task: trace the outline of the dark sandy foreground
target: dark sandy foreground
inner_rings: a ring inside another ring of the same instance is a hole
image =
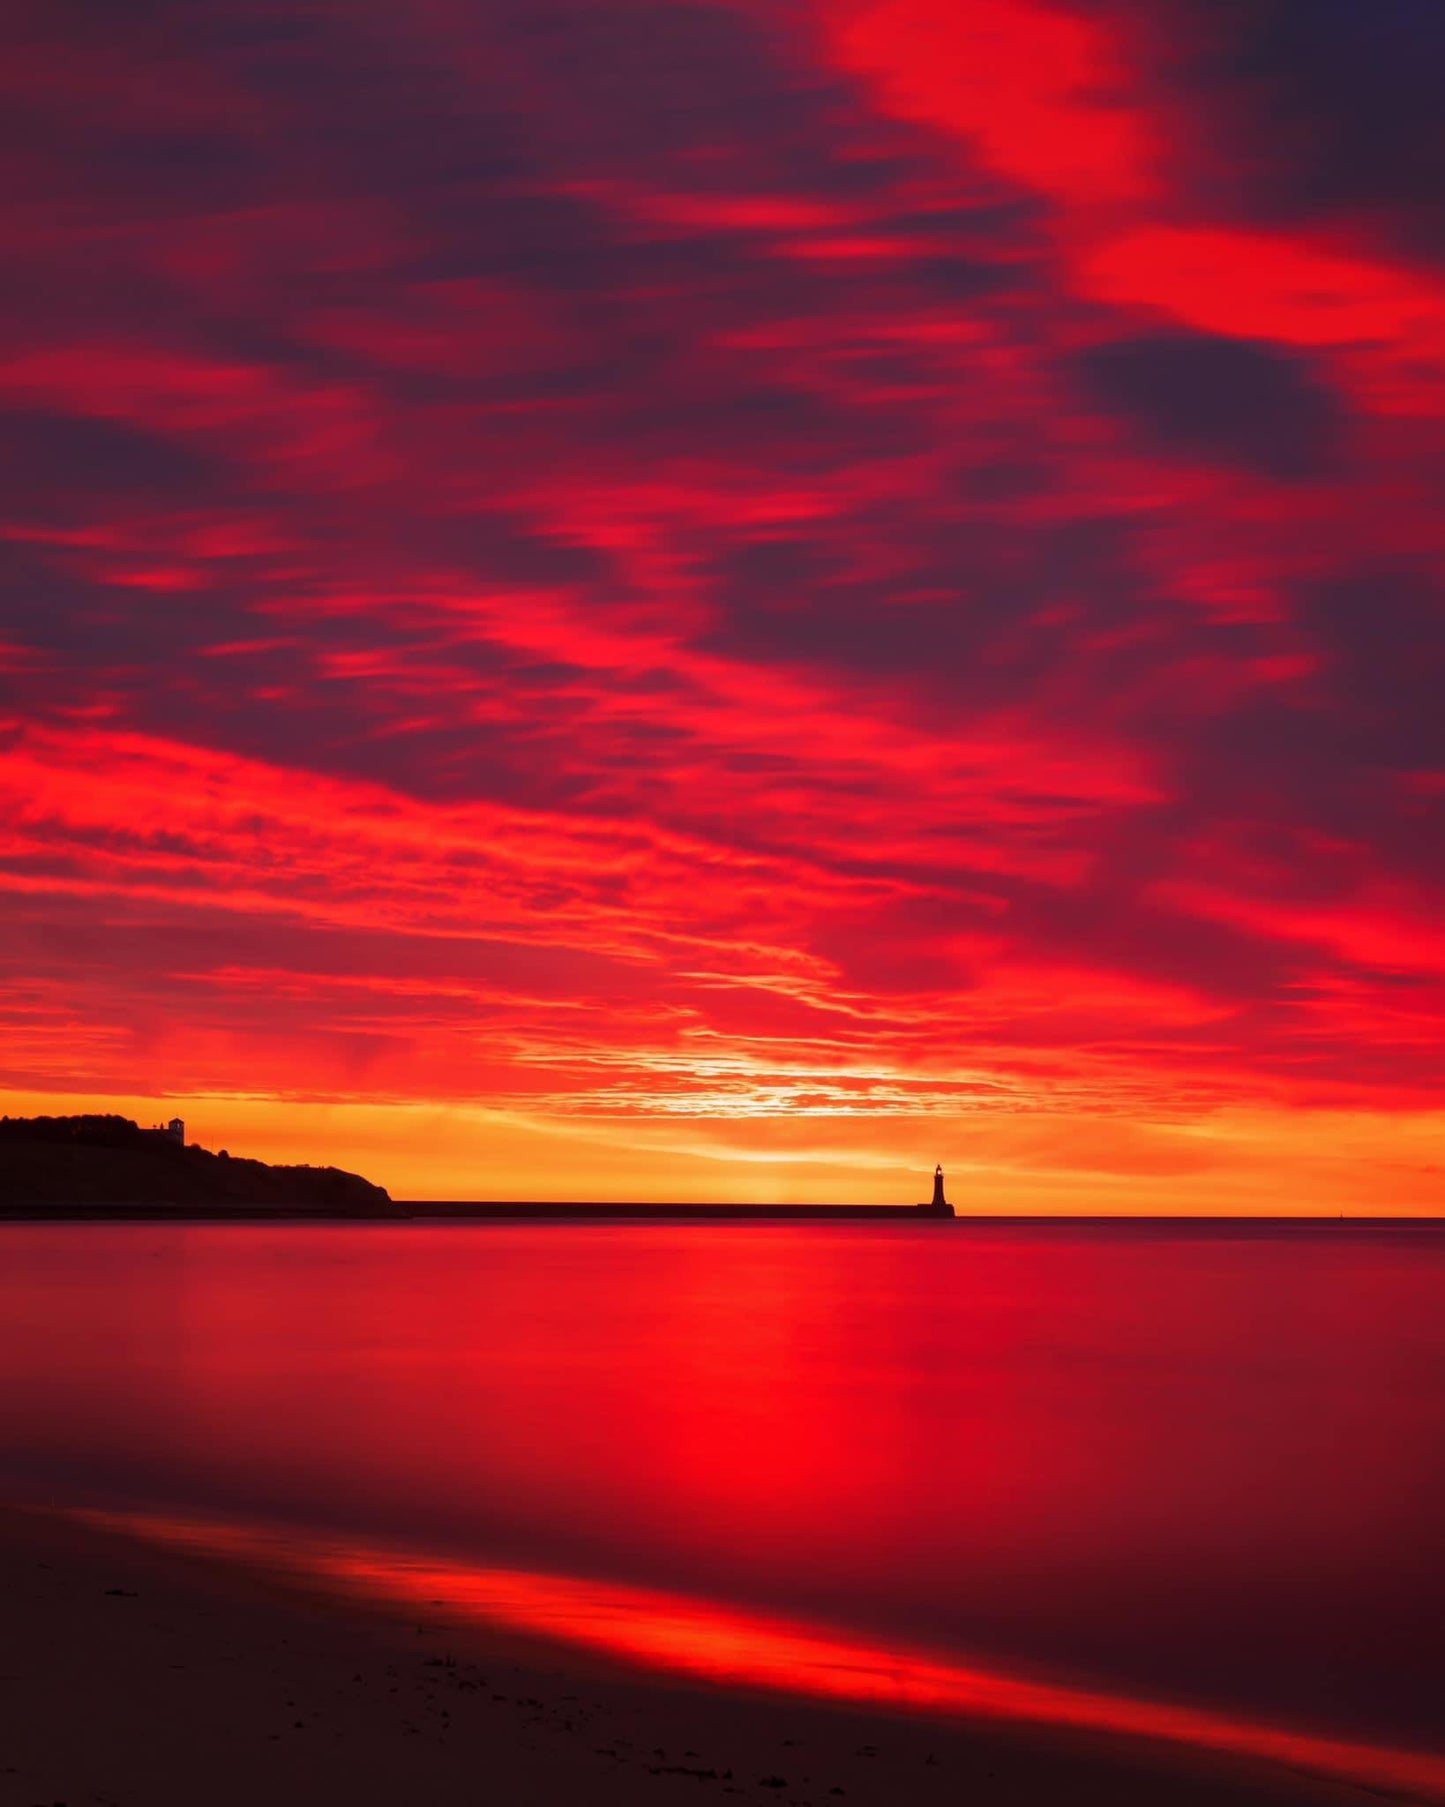
[[[599,1665],[554,1647],[509,1643],[307,1594],[264,1576],[166,1552],[35,1513],[0,1510],[0,1807],[156,1807],[268,1803],[268,1807],[546,1803],[810,1803],[810,1807],[1017,1803],[1157,1803],[1188,1807],[1217,1802],[1366,1803],[1380,1795],[1259,1763],[1130,1740],[855,1711],[783,1697],[679,1686]]]

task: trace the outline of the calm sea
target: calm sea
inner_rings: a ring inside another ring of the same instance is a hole
[[[1440,1747],[1445,1665],[1445,1234],[1426,1228],[786,1225],[170,1226],[0,1226],[0,1491],[8,1497],[294,1528],[317,1544],[358,1539],[447,1561],[649,1590],[1031,1677],[1238,1712],[1343,1737]]]

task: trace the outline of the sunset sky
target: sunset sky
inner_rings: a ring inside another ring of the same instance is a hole
[[[1445,216],[1444,9],[1433,0],[470,0],[10,0],[0,32],[0,1111],[117,1109],[239,1153],[356,1167],[401,1196],[914,1201],[940,1159],[965,1210],[1445,1210]]]

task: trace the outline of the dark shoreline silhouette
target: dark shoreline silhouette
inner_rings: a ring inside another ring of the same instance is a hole
[[[135,1216],[155,1218],[315,1215],[328,1217],[359,1218],[393,1215],[395,1209],[386,1191],[358,1175],[331,1167],[278,1166],[185,1144],[179,1119],[164,1128],[146,1129],[117,1114],[64,1117],[0,1118],[0,1218],[105,1217]]]
[[[728,1203],[649,1203],[514,1201],[402,1201],[398,1208],[415,1219],[573,1221],[885,1221],[902,1222],[933,1221],[938,1216],[928,1205],[902,1206],[880,1205]],[[943,1221],[953,1221],[951,1212]]]
[[[565,1225],[618,1223],[953,1223],[977,1229],[1024,1226],[1042,1233],[1082,1228],[1124,1236],[1194,1234],[1237,1237],[1295,1232],[1386,1231],[1432,1236],[1445,1230],[1445,1217],[1225,1216],[970,1213],[960,1219],[942,1196],[942,1172],[935,1172],[935,1197],[929,1205],[881,1205],[513,1200],[392,1200],[384,1189],[353,1173],[330,1167],[274,1166],[186,1144],[167,1129],[145,1129],[119,1115],[78,1117],[0,1118],[0,1222],[383,1222],[425,1224],[512,1222]]]
[[[355,1174],[331,1167],[274,1166],[185,1143],[181,1120],[149,1130],[117,1114],[0,1119],[0,1220],[162,1220],[231,1221],[318,1217],[328,1219],[594,1219],[765,1221],[952,1219],[954,1210],[943,1200],[941,1168],[935,1174],[933,1203],[914,1206],[847,1206],[828,1204],[740,1204],[576,1205],[541,1202],[396,1202],[384,1189]]]

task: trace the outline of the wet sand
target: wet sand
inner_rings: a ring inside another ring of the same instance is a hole
[[[679,1684],[559,1648],[314,1593],[274,1576],[157,1548],[30,1510],[0,1514],[0,1807],[170,1807],[170,1803],[349,1803],[577,1803],[581,1806],[719,1799],[813,1807],[1031,1803],[1364,1803],[1380,1793],[1265,1762],[1134,1739],[841,1707],[783,1695]]]

